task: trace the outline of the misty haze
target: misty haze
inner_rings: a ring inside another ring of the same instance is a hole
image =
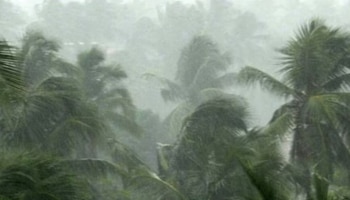
[[[0,200],[350,200],[350,0],[94,0],[0,0]]]

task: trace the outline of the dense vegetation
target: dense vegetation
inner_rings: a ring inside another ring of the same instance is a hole
[[[231,72],[232,58],[222,45],[217,44],[212,38],[225,37],[222,31],[233,33],[230,27],[216,27],[211,17],[221,20],[219,11],[231,12],[222,8],[227,5],[212,1],[210,13],[200,7],[185,7],[181,3],[167,4],[167,12],[160,14],[162,29],[147,19],[141,20],[139,26],[122,55],[123,65],[111,62],[104,48],[97,45],[78,47],[79,53],[63,58],[61,53],[66,54],[70,51],[48,36],[62,33],[65,40],[104,43],[115,38],[118,27],[112,20],[117,17],[112,11],[119,6],[106,1],[89,1],[82,3],[63,4],[56,0],[52,0],[36,11],[44,20],[32,24],[18,45],[11,44],[3,39],[0,44],[0,200],[71,200],[78,199],[101,200],[135,200],[139,199],[160,200],[222,200],[231,199],[254,200],[350,200],[350,154],[349,150],[350,112],[350,33],[339,28],[333,28],[317,18],[306,22],[289,41],[284,41],[278,52],[280,56],[277,75],[271,75],[258,68],[248,66],[241,69],[237,73]],[[163,64],[173,66],[176,74],[173,80],[160,73],[145,73],[142,77],[155,81],[163,87],[159,92],[164,101],[173,103],[174,109],[163,119],[151,111],[138,108],[135,104],[128,85],[128,65],[141,66],[133,59],[141,55],[146,65],[151,63],[148,54],[153,51],[163,52]],[[283,104],[275,110],[269,122],[264,126],[257,126],[254,121],[254,110],[245,98],[233,93],[229,88],[245,88],[256,84],[266,91],[282,98]],[[183,22],[179,29],[186,33],[196,33],[195,28],[203,27],[212,30],[204,34],[195,34],[181,47],[179,42],[167,50],[167,43],[180,39],[175,36],[170,16],[179,14],[182,9],[190,18],[199,27],[188,26]],[[96,20],[104,20],[113,25],[101,25],[96,34],[70,30],[80,23],[95,24]],[[140,34],[145,25],[152,26],[164,42]],[[74,9],[83,11],[81,16],[75,16],[68,22],[61,21],[60,17],[71,14]],[[286,138],[291,140],[289,155],[285,154]],[[249,16],[238,14],[242,18],[257,22]],[[178,57],[174,58],[175,51],[179,51]],[[234,64],[245,63],[241,59]],[[37,31],[38,26],[46,32]],[[245,47],[240,47],[244,55]]]

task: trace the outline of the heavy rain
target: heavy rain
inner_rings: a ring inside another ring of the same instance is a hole
[[[0,0],[0,200],[350,200],[350,0]]]

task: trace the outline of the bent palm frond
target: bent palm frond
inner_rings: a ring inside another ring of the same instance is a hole
[[[237,78],[238,83],[248,85],[252,85],[260,82],[260,86],[270,92],[278,96],[284,97],[287,98],[292,96],[295,95],[295,91],[291,88],[264,72],[252,67],[245,67],[238,73]]]
[[[176,83],[166,78],[157,76],[157,75],[149,73],[145,74],[142,76],[147,79],[153,79],[159,82],[163,86],[166,88],[161,89],[161,94],[164,100],[167,101],[176,101],[185,99],[187,95],[183,88]]]
[[[9,86],[11,88],[16,89],[18,93],[19,92],[24,91],[24,85],[22,77],[22,72],[20,68],[17,65],[18,60],[13,51],[13,47],[9,46],[6,41],[0,41],[0,74],[1,78],[0,80],[2,84],[6,84],[2,87],[2,89],[7,87],[5,86]]]

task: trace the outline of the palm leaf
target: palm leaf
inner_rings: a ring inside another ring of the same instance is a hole
[[[238,78],[238,74],[236,73],[230,72],[232,73],[226,73],[223,75],[216,77],[210,84],[212,88],[222,88],[226,87],[231,86],[237,82],[236,79]]]
[[[82,158],[82,159],[67,160],[63,160],[59,163],[62,165],[68,167],[72,170],[90,177],[92,176],[94,177],[107,176],[111,174],[115,176],[128,177],[128,172],[123,169],[123,167],[103,159]]]
[[[127,78],[127,74],[125,72],[121,67],[122,66],[116,65],[118,66],[101,66],[96,69],[96,72],[103,74],[103,76],[101,80],[104,81],[110,78],[112,78],[116,80],[121,80]]]
[[[195,88],[196,91],[200,90],[204,88],[213,87],[212,80],[217,80],[218,73],[223,71],[226,70],[229,65],[229,63],[219,55],[215,56],[216,55],[212,55],[212,56],[207,58],[205,62],[198,68],[196,74],[195,74],[191,83],[189,87]],[[221,79],[221,83],[223,83],[223,79]]]
[[[2,81],[4,81],[5,85],[5,86],[9,86],[11,88],[15,89],[16,92],[23,92],[24,90],[24,85],[22,77],[22,73],[21,69],[17,67],[17,63],[18,59],[17,58],[13,53],[13,47],[9,46],[5,41],[0,41],[0,73]]]
[[[2,152],[2,160],[0,163],[0,185],[1,187],[0,194],[11,199],[32,199],[30,198],[38,199],[42,198],[47,199],[83,199],[88,198],[88,191],[85,183],[67,169],[59,164],[59,160],[50,156],[43,155],[36,152],[26,153],[13,153],[6,152],[6,156]]]
[[[267,125],[267,126],[263,131],[264,133],[273,135],[281,137],[288,133],[293,129],[294,125],[294,116],[292,113],[288,112],[283,112],[285,113],[282,113]]]
[[[185,99],[187,95],[185,91],[176,83],[170,80],[153,74],[147,73],[148,74],[144,74],[143,77],[149,79],[153,79],[159,82],[164,86],[166,87],[161,90],[161,94],[164,100],[167,101],[175,101]]]
[[[131,191],[134,197],[133,199],[143,199],[148,198],[146,199],[168,200],[186,200],[187,198],[179,191],[172,185],[158,177],[156,174],[147,170],[139,170],[130,181],[128,186],[127,189]]]
[[[322,85],[322,89],[323,88],[328,91],[336,91],[340,89],[348,89],[350,86],[350,74],[345,74],[338,76],[334,77],[330,80]]]
[[[248,86],[256,83],[260,83],[260,86],[270,92],[276,95],[287,98],[292,96],[295,95],[295,91],[286,85],[269,75],[255,68],[251,67],[245,67],[239,72],[237,76],[238,78],[238,83],[248,85]]]
[[[199,71],[202,66],[211,67],[210,65],[206,66],[205,63],[212,59],[220,57],[219,51],[216,46],[208,37],[204,36],[195,36],[191,41],[182,51],[179,59],[177,65],[177,69],[176,78],[183,87],[189,87],[193,82],[194,78]],[[218,67],[220,66],[224,68],[228,65],[219,65],[215,65],[214,67]],[[220,59],[216,59],[217,61]]]
[[[252,184],[257,190],[261,196],[264,200],[276,199],[277,200],[285,200],[289,199],[288,197],[288,193],[285,193],[285,189],[282,189],[285,182],[278,182],[276,181],[273,185],[270,179],[268,178],[275,178],[273,177],[268,177],[267,174],[261,175],[261,171],[258,170],[256,171],[252,169],[246,164],[241,161],[240,163],[243,170],[251,182]],[[267,164],[268,161],[264,161],[267,163],[260,163],[260,165]]]

